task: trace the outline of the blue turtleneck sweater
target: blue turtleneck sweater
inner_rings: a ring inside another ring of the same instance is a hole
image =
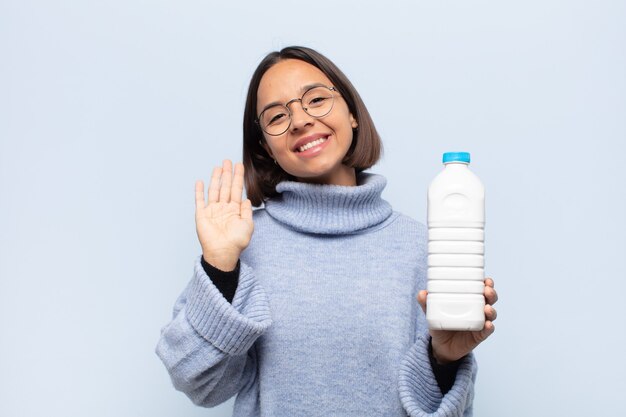
[[[440,391],[429,361],[427,326],[415,296],[426,284],[426,229],[424,225],[396,212],[380,197],[386,183],[382,176],[360,173],[356,187],[284,182],[277,186],[279,196],[266,202],[265,208],[254,212],[255,231],[250,244],[241,257],[239,283],[232,302],[227,301],[205,272],[198,257],[192,279],[174,306],[174,319],[163,329],[156,351],[169,371],[174,385],[199,405],[214,406],[237,394],[234,417],[269,416],[457,416],[470,415],[476,366],[472,354],[461,360],[453,387],[444,395]]]

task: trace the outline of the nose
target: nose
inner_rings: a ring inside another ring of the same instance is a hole
[[[314,123],[314,118],[304,111],[302,103],[299,99],[297,104],[293,103],[290,107],[291,117],[292,118],[291,122],[290,131],[296,131]]]

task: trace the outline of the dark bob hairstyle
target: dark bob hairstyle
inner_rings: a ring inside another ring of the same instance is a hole
[[[280,168],[269,155],[262,144],[265,140],[263,133],[257,122],[257,92],[263,75],[274,65],[283,60],[294,59],[303,61],[314,66],[323,72],[330,80],[346,102],[349,110],[358,122],[358,128],[353,129],[353,139],[352,144],[345,157],[343,163],[348,166],[355,168],[357,173],[369,168],[377,162],[382,152],[382,143],[367,109],[358,93],[349,80],[336,65],[323,55],[309,48],[297,46],[292,46],[269,54],[263,59],[256,69],[251,79],[248,91],[244,113],[243,128],[243,163],[245,167],[245,183],[247,196],[251,201],[253,206],[258,207],[267,199],[277,195],[276,186],[279,182],[286,180],[295,180],[295,178]]]

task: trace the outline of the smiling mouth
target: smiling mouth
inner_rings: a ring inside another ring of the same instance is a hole
[[[327,137],[323,137],[318,139],[301,146],[295,151],[299,152],[303,152],[307,150],[323,143],[329,138]]]

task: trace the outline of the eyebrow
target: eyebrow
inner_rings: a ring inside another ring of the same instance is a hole
[[[308,84],[300,88],[300,95],[301,95],[308,90],[312,88],[322,86],[327,87],[326,84],[319,82],[316,83]],[[284,103],[277,101],[275,101],[270,103],[263,107],[261,111],[259,112],[259,116],[264,111],[270,107],[277,105],[284,105]]]

